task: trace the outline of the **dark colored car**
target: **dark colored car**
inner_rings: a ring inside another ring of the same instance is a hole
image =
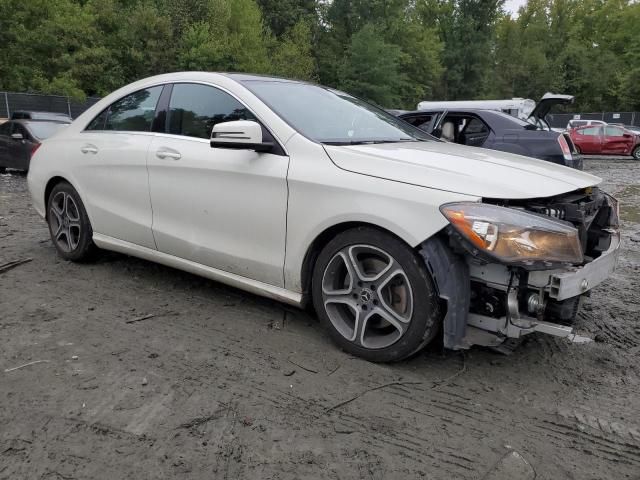
[[[583,169],[582,159],[576,150],[568,134],[558,133],[547,128],[544,121],[545,111],[538,110],[533,124],[499,111],[476,109],[451,109],[425,110],[402,113],[398,116],[419,128],[441,139],[460,144],[508,152],[536,158],[578,169]]]
[[[48,138],[60,129],[66,127],[71,121],[19,120],[10,120],[0,125],[0,172],[4,172],[6,168],[10,168],[28,171],[31,157],[40,145],[44,139]]]
[[[633,156],[635,160],[640,160],[640,137],[632,132],[622,127],[613,125],[607,125],[605,126],[588,126],[571,129],[569,133],[574,144],[579,151],[584,154],[593,154]]]

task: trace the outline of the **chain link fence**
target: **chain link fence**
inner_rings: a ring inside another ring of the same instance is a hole
[[[23,93],[10,92],[0,91],[0,119],[5,119],[10,118],[12,112],[20,110],[41,111],[68,114],[71,118],[75,118],[101,99],[97,97],[89,97],[83,102],[79,102],[64,96]]]
[[[570,120],[574,119],[587,120],[600,120],[609,123],[615,123],[633,126],[640,126],[640,112],[597,112],[593,113],[579,113],[557,114],[551,114],[547,115],[547,120],[550,125],[555,128],[565,128]]]

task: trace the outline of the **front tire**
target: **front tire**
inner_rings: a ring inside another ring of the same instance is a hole
[[[640,145],[633,150],[632,155],[634,159],[640,161]]]
[[[92,240],[92,228],[86,211],[78,193],[69,183],[62,182],[55,185],[47,201],[47,220],[52,241],[58,253],[63,259],[78,262],[88,261],[94,258],[97,251],[96,247]]]
[[[345,351],[374,362],[389,362],[402,360],[416,353],[432,340],[438,331],[441,319],[434,283],[421,257],[412,249],[393,235],[371,227],[358,227],[339,234],[324,247],[315,264],[312,282],[312,293],[315,310],[334,341]]]

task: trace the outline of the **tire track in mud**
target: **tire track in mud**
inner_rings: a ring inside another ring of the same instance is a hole
[[[153,321],[153,327],[160,337],[174,335],[188,343],[191,337],[198,337],[198,344],[206,343],[206,351],[210,361],[195,366],[192,358],[181,357],[179,352],[170,358],[173,371],[190,371],[191,377],[206,379],[210,369],[208,363],[220,364],[227,356],[243,361],[243,372],[227,371],[235,383],[227,386],[226,395],[239,395],[276,413],[278,423],[293,428],[307,426],[334,433],[337,427],[357,435],[360,443],[364,443],[375,452],[382,452],[389,448],[416,462],[425,462],[443,474],[459,478],[470,478],[484,462],[480,456],[465,455],[458,459],[460,451],[435,449],[432,441],[421,436],[426,427],[388,428],[383,432],[372,430],[371,418],[353,413],[353,409],[338,412],[335,419],[325,417],[326,405],[316,401],[303,399],[288,392],[279,391],[257,380],[261,369],[271,369],[272,355],[258,347],[259,342],[243,336],[236,338],[233,332],[212,327],[207,318],[187,319],[159,317]],[[513,418],[515,414],[503,405],[481,401],[483,408],[479,409],[469,406],[478,400],[464,394],[464,390],[434,390],[420,386],[407,387],[393,385],[380,392],[387,407],[427,418],[431,424],[443,421],[460,431],[480,439],[497,426],[510,429],[512,423],[504,424],[504,418]],[[594,457],[611,462],[618,462],[632,466],[640,466],[640,449],[633,439],[625,446],[605,435],[594,436],[576,429],[575,424],[558,423],[553,416],[545,416],[532,422],[531,427],[535,434],[527,434],[531,439],[539,442],[541,437],[549,439],[555,448],[563,448],[573,443]],[[539,342],[546,351],[542,356],[547,357],[563,354],[565,347],[556,343],[554,339],[544,339]],[[527,422],[537,415],[531,414],[522,418],[523,411],[519,410],[520,422]],[[261,332],[265,327],[258,323],[254,329]],[[390,402],[390,397],[398,398],[402,403]],[[247,350],[254,351],[248,359]],[[256,370],[248,373],[247,368]]]

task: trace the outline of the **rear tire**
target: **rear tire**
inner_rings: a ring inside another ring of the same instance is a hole
[[[439,330],[441,319],[434,283],[421,257],[404,242],[390,234],[371,227],[357,227],[339,234],[324,247],[315,263],[312,281],[312,296],[315,310],[334,342],[347,352],[374,362],[390,362],[402,360],[416,353],[429,343]]]
[[[84,206],[77,191],[67,182],[61,182],[54,186],[47,202],[47,220],[52,241],[58,253],[63,259],[78,262],[91,261],[96,255],[98,250],[92,240],[92,228]]]

